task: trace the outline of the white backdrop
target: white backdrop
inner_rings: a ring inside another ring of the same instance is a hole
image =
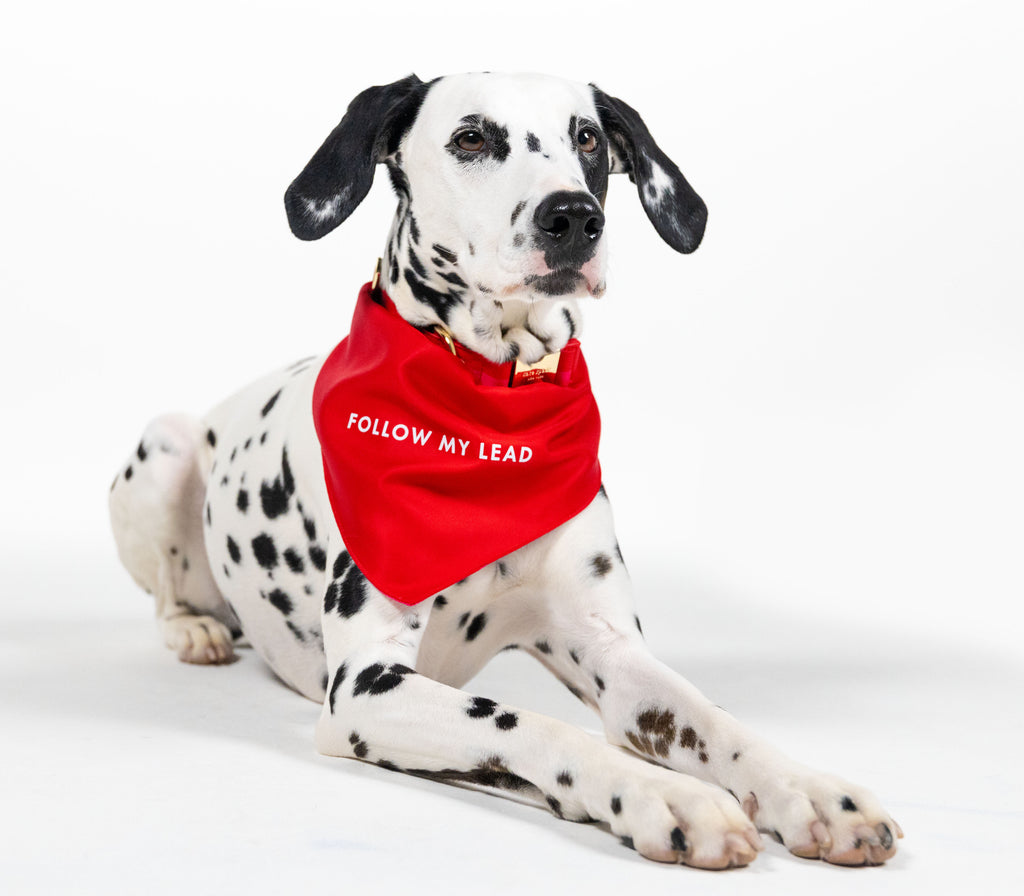
[[[1012,2],[674,3],[661,10],[618,2],[479,4],[396,0],[365,6],[309,0],[183,0],[167,5],[97,1],[24,4],[0,28],[0,270],[3,406],[3,564],[18,587],[1,598],[13,612],[56,618],[74,594],[98,594],[111,618],[141,612],[141,597],[116,565],[104,511],[107,486],[147,420],[165,409],[202,410],[271,367],[329,348],[345,334],[355,293],[382,249],[394,201],[384,176],[347,224],[319,243],[300,244],[287,229],[281,195],[360,89],[414,72],[424,78],[461,70],[535,70],[592,82],[634,106],[710,207],[706,240],[694,256],[678,256],[658,240],[625,177],[613,180],[607,205],[612,277],[606,298],[585,308],[584,342],[604,420],[603,462],[624,552],[640,588],[642,615],[656,630],[690,601],[726,631],[679,634],[695,652],[729,633],[770,656],[774,629],[801,630],[808,650],[861,658],[930,643],[979,661],[1001,660],[1018,676],[1024,544],[1024,218],[1024,73],[1020,14]]]

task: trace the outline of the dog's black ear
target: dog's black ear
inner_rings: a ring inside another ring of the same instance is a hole
[[[612,155],[612,172],[625,172],[636,185],[643,207],[659,235],[673,248],[682,253],[690,253],[698,247],[704,232],[707,216],[707,206],[692,188],[674,163],[660,150],[639,114],[625,102],[610,96],[591,83],[595,102],[602,126],[608,136]]]
[[[367,88],[351,102],[344,116],[285,193],[285,205],[291,231],[300,239],[313,240],[321,238],[343,222],[366,196],[372,184],[376,165],[396,149],[402,136],[414,121],[428,86],[413,74],[392,84]]]

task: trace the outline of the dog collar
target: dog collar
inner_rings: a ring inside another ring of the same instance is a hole
[[[555,361],[516,381],[516,364],[497,364],[440,334],[419,330],[401,318],[387,294],[367,283],[359,293],[349,335],[336,347],[322,367],[313,393],[313,419],[321,445],[328,497],[346,549],[368,580],[384,594],[405,604],[417,604],[564,523],[588,506],[602,484],[598,456],[600,420],[579,341],[571,339]]]

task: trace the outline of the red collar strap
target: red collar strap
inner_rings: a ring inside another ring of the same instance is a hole
[[[321,445],[328,496],[346,548],[367,579],[383,593],[407,605],[420,602],[566,522],[590,504],[601,486],[598,456],[600,421],[579,341],[569,340],[554,371],[510,388],[515,364],[496,364],[454,342],[454,355],[441,336],[422,332],[402,320],[385,294],[378,305],[368,284],[360,290],[349,336],[334,349],[320,371],[313,393],[313,418]]]

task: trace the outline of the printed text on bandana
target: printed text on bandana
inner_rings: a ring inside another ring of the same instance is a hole
[[[370,436],[404,442],[422,449],[439,451],[463,457],[467,456],[488,461],[522,463],[530,461],[533,455],[532,449],[526,446],[503,445],[499,443],[467,440],[451,435],[441,434],[436,443],[432,443],[433,431],[364,415],[352,411],[348,420],[347,429]]]

